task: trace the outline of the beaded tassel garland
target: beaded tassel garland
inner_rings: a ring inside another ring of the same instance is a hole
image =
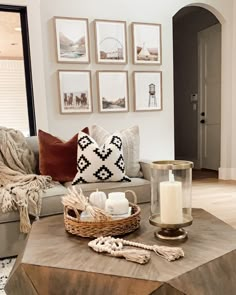
[[[154,245],[152,246],[126,240],[118,238],[108,237],[100,237],[90,242],[89,241],[88,246],[90,247],[95,251],[101,253],[107,253],[115,257],[124,257],[126,260],[143,264],[147,263],[150,259],[150,254],[147,250],[156,252],[155,253],[159,256],[169,261],[173,261],[185,256],[182,248],[176,247],[171,247]],[[128,246],[140,248],[142,249],[124,249],[124,246]]]

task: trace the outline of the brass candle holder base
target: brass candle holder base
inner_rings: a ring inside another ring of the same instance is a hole
[[[158,239],[163,240],[178,240],[178,241],[187,239],[188,235],[187,236],[187,231],[186,231],[182,228],[191,225],[193,220],[191,216],[183,215],[183,223],[177,224],[165,224],[161,223],[161,221],[160,214],[156,214],[151,216],[150,216],[149,220],[150,224],[151,224],[162,229],[160,230],[155,232],[155,235]]]
[[[156,231],[155,234],[156,237],[161,240],[183,240],[187,239],[188,235],[187,236],[187,231],[181,228],[177,229],[161,229],[160,231]]]

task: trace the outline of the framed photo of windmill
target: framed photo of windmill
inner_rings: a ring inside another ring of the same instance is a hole
[[[128,95],[129,91],[128,90],[128,71],[107,71],[97,71],[98,98],[99,102],[99,112],[128,112],[129,108]]]
[[[140,71],[135,71],[134,73],[133,71],[134,87],[134,94],[135,102],[134,100],[135,111],[157,111],[162,110],[162,72],[160,71],[152,71],[148,72]]]
[[[161,24],[143,23],[132,23],[133,45],[133,60],[134,64],[142,64],[161,65],[162,60],[161,45]]]
[[[127,64],[127,41],[126,22],[124,21],[99,20],[95,20],[94,23],[95,27],[96,45],[96,59],[97,63],[108,64]]]
[[[56,40],[57,62],[76,63],[90,63],[89,44],[88,19],[79,18],[59,17],[54,17]]]

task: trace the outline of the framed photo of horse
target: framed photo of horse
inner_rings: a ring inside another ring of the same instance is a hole
[[[54,17],[55,32],[56,38],[56,46],[57,60],[58,62],[75,63],[90,63],[89,42],[88,19],[84,18],[59,17]]]
[[[126,21],[96,20],[94,22],[95,27],[96,47],[96,62],[104,64],[127,64],[127,41]]]
[[[91,71],[63,70],[59,70],[58,73],[59,88],[61,112],[63,114],[74,113],[78,113],[82,114],[87,113],[92,113],[92,100],[91,77]]]
[[[162,61],[161,42],[161,24],[145,23],[132,23],[133,46],[133,60],[134,64],[155,65],[161,65]]]

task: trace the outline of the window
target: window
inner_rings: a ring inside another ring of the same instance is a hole
[[[0,5],[0,126],[4,126],[10,128],[14,128],[22,131],[25,136],[35,135],[36,131],[34,111],[33,92],[31,73],[29,48],[27,19],[27,12],[25,7],[20,7]]]

